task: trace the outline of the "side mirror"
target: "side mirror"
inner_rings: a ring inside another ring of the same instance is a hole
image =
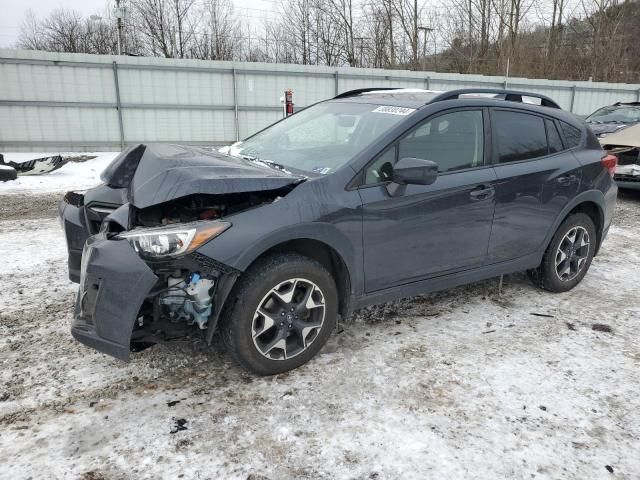
[[[433,161],[409,157],[400,159],[393,167],[393,174],[392,181],[400,185],[414,184],[423,185],[428,185],[432,184],[436,181],[438,174],[438,165]]]
[[[386,187],[391,196],[401,195],[406,187],[406,185],[412,184],[423,185],[431,185],[436,181],[438,174],[438,166],[434,161],[416,158],[406,157],[400,159],[393,167],[392,182]]]

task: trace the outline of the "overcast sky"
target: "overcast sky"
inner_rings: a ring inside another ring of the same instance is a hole
[[[19,28],[28,9],[33,10],[39,18],[45,17],[53,10],[61,7],[76,10],[85,16],[104,11],[115,4],[115,1],[103,0],[1,0],[0,5],[0,47],[13,47],[18,38]],[[271,10],[277,2],[273,0],[233,0],[236,12],[244,22],[256,25],[261,23],[260,19],[271,14]]]

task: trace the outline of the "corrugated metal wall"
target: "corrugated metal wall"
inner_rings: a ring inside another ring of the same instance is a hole
[[[285,89],[293,89],[296,109],[354,88],[392,86],[446,90],[469,87],[505,87],[505,78],[490,76],[311,66],[226,62],[39,52],[0,49],[0,151],[37,150],[80,150],[119,149],[123,144],[166,141],[205,145],[226,144],[245,137],[282,117],[282,108],[279,101]],[[600,106],[620,101],[640,101],[640,85],[540,80],[509,78],[507,84],[509,88],[541,93],[553,97],[563,108],[585,116]]]

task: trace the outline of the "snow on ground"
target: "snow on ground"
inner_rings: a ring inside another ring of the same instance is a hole
[[[117,156],[119,152],[109,152],[75,153],[61,153],[61,155],[76,157],[83,155],[90,157],[97,157],[84,161],[71,161],[59,169],[48,174],[33,176],[19,176],[16,180],[5,182],[0,182],[0,195],[8,193],[39,193],[65,191],[73,189],[80,190],[90,188],[100,183],[99,175],[109,163]],[[50,156],[53,153],[30,153],[3,153],[5,162],[12,161],[20,163],[30,160]]]
[[[583,283],[571,292],[555,295],[533,288],[524,275],[506,276],[503,295],[498,295],[496,279],[360,311],[355,320],[336,333],[317,358],[300,369],[270,378],[253,377],[231,363],[217,342],[211,349],[196,345],[157,346],[133,356],[127,365],[76,343],[69,333],[76,287],[66,280],[65,242],[54,213],[58,195],[0,195],[0,243],[3,253],[0,268],[0,468],[0,477],[16,479],[37,478],[121,479],[130,478],[263,479],[530,478],[571,479],[640,478],[640,343],[638,339],[640,264],[640,194],[621,198],[615,224]],[[611,327],[610,332],[592,330],[595,323]]]

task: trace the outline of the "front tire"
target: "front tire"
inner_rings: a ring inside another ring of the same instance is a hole
[[[539,267],[528,271],[529,278],[537,287],[553,292],[565,292],[572,289],[583,279],[589,268],[595,253],[597,239],[595,226],[591,218],[583,213],[575,213],[566,218],[555,233],[543,257],[542,262]]]
[[[310,360],[324,346],[335,326],[338,309],[338,295],[334,280],[329,272],[317,261],[295,253],[286,253],[266,257],[250,267],[241,277],[227,301],[221,320],[221,332],[226,349],[239,364],[248,370],[261,375],[273,375],[299,367]]]

